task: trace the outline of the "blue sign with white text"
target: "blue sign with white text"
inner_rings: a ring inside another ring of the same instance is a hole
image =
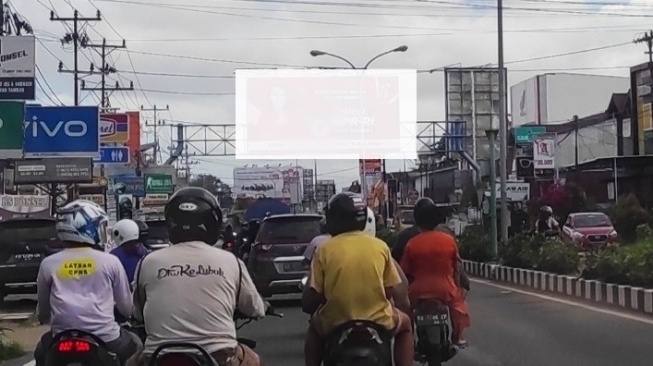
[[[24,148],[26,157],[53,156],[98,157],[100,145],[99,122],[99,108],[95,106],[63,107],[37,107],[28,106],[25,110],[25,135]]]
[[[130,152],[128,147],[101,147],[100,152],[99,159],[94,159],[94,161],[104,164],[128,164],[130,161]]]

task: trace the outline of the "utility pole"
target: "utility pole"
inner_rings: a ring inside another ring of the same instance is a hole
[[[100,49],[99,53],[101,57],[101,64],[99,68],[95,65],[91,63],[90,70],[90,75],[101,74],[101,79],[99,87],[87,88],[84,80],[82,80],[82,90],[87,91],[95,91],[99,90],[101,93],[101,109],[106,110],[111,108],[109,98],[113,91],[130,91],[134,89],[132,82],[129,87],[121,87],[117,82],[115,86],[106,86],[106,76],[118,72],[113,66],[107,64],[107,58],[114,49],[126,49],[126,43],[124,39],[121,45],[109,45],[105,39],[99,44],[90,43],[85,37],[81,41],[82,48]]]
[[[159,146],[159,141],[157,131],[157,125],[165,125],[165,122],[157,119],[158,114],[157,113],[161,111],[169,111],[169,107],[170,106],[166,105],[165,109],[161,109],[154,105],[153,108],[145,108],[141,104],[141,111],[152,111],[154,114],[154,120],[152,124],[148,124],[146,120],[145,125],[149,127],[154,126],[154,140],[155,144],[154,159],[155,164],[158,164],[160,151]]]
[[[4,31],[5,21],[4,23],[5,17],[5,7],[4,0],[0,0],[0,36],[2,36],[4,35]]]
[[[500,162],[500,181],[501,197],[500,210],[501,218],[500,222],[501,226],[501,241],[505,244],[508,240],[509,214],[507,203],[507,172],[508,128],[506,106],[507,108],[506,87],[506,76],[504,68],[504,51],[503,28],[503,0],[497,0],[497,18],[498,40],[498,57],[499,79],[499,122]],[[496,186],[491,186],[492,192],[496,191]],[[494,159],[490,163],[495,164]]]
[[[633,42],[638,43],[644,43],[647,45],[648,51],[644,53],[649,56],[649,64],[653,64],[653,31],[650,31],[645,33],[642,37],[638,38]]]
[[[54,11],[51,11],[50,21],[69,22],[73,22],[73,33],[68,33],[61,39],[62,45],[65,44],[73,43],[74,67],[72,71],[64,71],[60,64],[59,72],[65,72],[74,74],[74,100],[75,106],[79,106],[79,82],[78,55],[80,40],[82,38],[87,39],[86,33],[81,37],[79,33],[79,22],[101,21],[101,14],[100,10],[97,10],[96,17],[80,17],[79,12],[75,9],[73,17],[60,17],[56,16]]]

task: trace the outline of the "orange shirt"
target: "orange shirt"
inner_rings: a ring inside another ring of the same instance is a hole
[[[409,286],[409,296],[412,303],[421,298],[433,298],[448,302],[456,300],[459,296],[459,290],[454,279],[454,273],[460,259],[456,242],[453,236],[441,231],[428,231],[421,233],[409,240],[402,258],[401,266],[406,275],[412,280]]]

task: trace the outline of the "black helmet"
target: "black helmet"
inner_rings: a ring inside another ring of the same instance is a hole
[[[429,230],[433,230],[440,224],[444,223],[446,220],[441,211],[430,198],[424,197],[417,201],[414,207],[414,218],[416,226],[420,229]]]
[[[222,213],[217,200],[210,192],[202,188],[196,187],[187,187],[179,190],[172,195],[165,207],[165,217],[168,228],[170,240],[172,244],[191,241],[201,241],[210,245],[214,245],[218,241],[223,219]]]
[[[365,228],[367,216],[367,211],[366,207],[361,199],[355,199],[352,194],[340,193],[333,196],[329,201],[326,208],[326,221],[327,231],[330,235],[335,236],[345,232],[356,231],[361,231]]]

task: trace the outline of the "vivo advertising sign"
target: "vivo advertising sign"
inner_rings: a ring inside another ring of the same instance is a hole
[[[99,109],[95,106],[71,107],[48,107],[28,106],[25,111],[25,137],[24,148],[26,157],[55,156],[97,157],[100,144],[99,117]]]

